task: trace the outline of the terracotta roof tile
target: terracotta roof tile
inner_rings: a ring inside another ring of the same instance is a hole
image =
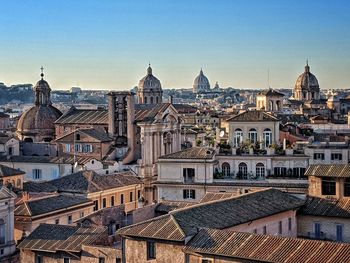
[[[311,240],[296,238],[282,237],[247,233],[243,233],[227,230],[201,229],[197,235],[190,241],[184,249],[185,252],[194,252],[199,254],[249,260],[257,262],[292,263],[301,263],[308,262],[313,263],[328,262],[350,262],[350,244]]]
[[[41,224],[26,238],[17,246],[21,249],[26,249],[39,251],[54,252],[60,251],[71,252],[80,252],[83,245],[87,245],[91,244],[97,240],[101,239],[101,236],[106,235],[106,227],[91,227],[87,228],[85,227],[71,226],[61,225]]]
[[[350,177],[350,164],[314,164],[309,166],[305,173],[306,176],[330,177]]]

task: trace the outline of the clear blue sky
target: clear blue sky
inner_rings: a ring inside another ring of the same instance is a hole
[[[309,58],[311,70],[318,78],[322,88],[350,88],[350,1],[262,0],[210,0],[142,0],[138,1],[94,0],[60,0],[40,1],[0,0],[1,13],[0,18],[0,81],[8,85],[18,83],[34,83],[39,79],[40,65],[45,67],[45,77],[54,89],[67,89],[72,86],[79,85],[83,88],[116,89],[129,89],[138,84],[138,80],[145,75],[148,62],[152,64],[153,72],[161,81],[164,88],[190,87],[201,66],[213,86],[216,80],[224,87],[267,88],[267,69],[270,69],[270,82],[272,87],[293,87],[297,76],[304,70],[305,60]]]

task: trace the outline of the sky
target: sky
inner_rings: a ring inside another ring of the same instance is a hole
[[[134,87],[145,74],[149,61],[153,69],[153,74],[160,79],[163,88],[189,88],[202,67],[212,86],[218,81],[221,87],[254,88],[280,87],[292,88],[297,78],[303,71],[307,58],[312,72],[316,75],[322,89],[350,88],[350,1],[330,0],[249,0],[113,0],[52,0],[48,1],[36,0],[0,0],[0,81],[8,85],[20,83],[35,83],[39,78],[41,65],[45,68],[45,78],[53,89],[68,89],[73,86],[79,86],[86,89],[128,90]],[[266,80],[269,71],[270,83]]]

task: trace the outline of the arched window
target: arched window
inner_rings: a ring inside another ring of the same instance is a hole
[[[264,142],[264,146],[267,147],[269,147],[272,143],[272,133],[270,129],[265,129],[263,133]]]
[[[154,99],[151,95],[150,100],[150,104],[153,104]]]
[[[80,140],[80,134],[78,132],[75,136],[75,140],[78,141]]]
[[[159,102],[159,97],[157,95],[156,100],[157,105]]]
[[[144,103],[147,104],[147,97],[144,97]]]
[[[259,178],[265,178],[265,168],[263,163],[257,163],[256,166],[256,177]]]
[[[237,147],[241,145],[243,141],[243,131],[240,129],[236,129],[234,133],[234,146]]]
[[[240,163],[238,167],[239,173],[239,177],[241,177],[241,179],[247,179],[248,172],[247,169],[247,164],[242,162],[243,163]]]
[[[17,187],[20,188],[21,188],[21,179],[17,179]]]
[[[23,140],[26,142],[33,142],[33,139],[29,137],[27,137]]]
[[[230,174],[230,164],[226,162],[222,163],[222,172],[224,176],[229,176]]]
[[[249,139],[251,143],[256,143],[257,141],[257,133],[256,129],[253,128],[249,130],[248,135]]]

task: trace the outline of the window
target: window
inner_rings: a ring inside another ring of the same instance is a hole
[[[285,167],[274,167],[274,176],[277,177],[285,177],[287,174],[287,168]]]
[[[80,212],[80,216],[81,218],[84,217],[84,212]]]
[[[36,180],[40,180],[42,177],[42,170],[40,169],[33,169],[32,171],[33,179]]]
[[[237,147],[241,145],[243,141],[243,131],[240,129],[236,129],[234,133],[234,147]]]
[[[283,230],[282,227],[282,221],[279,221],[279,235],[282,235]]]
[[[183,192],[183,198],[186,199],[195,199],[195,190],[191,189],[184,189]]]
[[[195,174],[195,169],[193,168],[183,168],[183,173],[184,183],[190,183],[194,182]]]
[[[314,153],[314,160],[324,160],[325,158],[324,153]]]
[[[224,176],[229,176],[230,174],[230,164],[226,162],[225,161],[222,165],[222,172]]]
[[[131,202],[133,202],[133,192],[131,192],[129,193],[130,201]]]
[[[105,263],[105,258],[103,257],[99,257],[99,263]]]
[[[257,163],[256,166],[256,177],[259,178],[264,178],[265,176],[265,168],[263,163]]]
[[[335,195],[336,193],[336,183],[334,178],[322,178],[322,195]]]
[[[90,144],[85,144],[87,145],[83,145],[82,148],[82,152],[89,153],[87,152],[92,152],[92,145]]]
[[[147,241],[147,260],[154,259],[156,259],[156,249],[155,242],[151,241]]]
[[[315,238],[318,239],[321,237],[321,224],[319,222],[315,222],[314,225]]]
[[[103,168],[104,170],[109,169],[109,165],[104,163],[103,164]]]
[[[121,204],[125,203],[124,202],[124,194],[121,194],[120,199]]]
[[[5,221],[2,219],[0,219],[0,244],[5,244],[6,240],[6,232]]]
[[[272,133],[270,129],[265,129],[263,133],[264,143],[265,147],[269,147],[272,143]]]
[[[346,178],[344,182],[344,196],[348,197],[349,195],[350,197],[350,178]]]
[[[71,145],[69,144],[65,144],[65,150],[66,152],[70,152],[71,150]]]
[[[81,152],[82,146],[81,148],[81,144],[75,144],[75,152]]]
[[[257,229],[254,229],[253,232],[255,234],[257,234]]]
[[[332,153],[331,156],[331,160],[340,160],[338,161],[342,160],[342,154],[340,153]]]
[[[336,227],[336,241],[342,242],[343,240],[343,225],[339,224],[337,224]]]
[[[107,202],[106,198],[103,198],[102,201],[102,208],[105,208],[107,205],[106,206]]]
[[[59,219],[55,219],[55,224],[59,224]]]
[[[210,259],[202,259],[202,261],[200,262],[205,263],[212,263],[214,262]]]
[[[94,200],[94,209],[92,210],[97,211],[98,209],[98,205],[99,207],[98,202],[98,200]]]
[[[238,174],[239,172],[239,177],[241,177],[241,179],[247,179],[247,173],[248,175],[247,168],[247,164],[245,163],[240,163],[238,167],[239,171]]]
[[[70,263],[70,258],[64,257],[64,263]]]
[[[141,190],[138,190],[137,193],[137,195],[138,201],[141,197]]]
[[[292,229],[292,218],[288,218],[288,230],[291,231]]]
[[[21,179],[17,179],[17,187],[20,188],[21,188]]]
[[[265,225],[263,228],[263,234],[266,235],[267,233],[267,227]]]
[[[10,146],[8,148],[8,155],[11,155],[9,156],[13,155],[13,148],[14,147]]]
[[[121,261],[122,263],[121,258],[116,258],[116,263],[121,263]]]
[[[72,215],[68,215],[68,224],[71,224],[72,222]]]
[[[80,134],[76,134],[75,136],[75,140],[78,141],[80,140]]]
[[[36,255],[35,263],[43,263],[43,257],[40,255]]]
[[[256,143],[257,141],[257,133],[256,129],[250,129],[248,133],[248,137],[250,142],[252,143]]]
[[[115,204],[115,197],[113,196],[111,196],[110,203],[111,206],[114,206]]]
[[[147,97],[144,97],[144,103],[147,104]]]
[[[108,226],[108,235],[111,236],[115,234],[116,230],[116,225],[114,221],[111,221]]]

